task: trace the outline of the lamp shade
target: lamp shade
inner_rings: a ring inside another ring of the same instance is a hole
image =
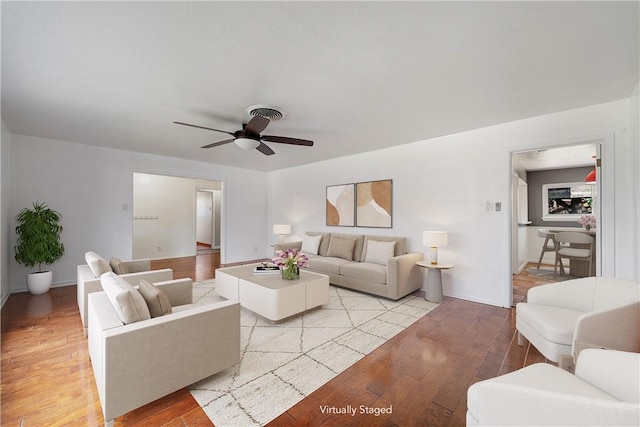
[[[291,233],[291,225],[273,225],[273,234],[280,235],[287,235]]]
[[[446,247],[448,242],[448,235],[446,231],[423,231],[423,245],[429,247]]]

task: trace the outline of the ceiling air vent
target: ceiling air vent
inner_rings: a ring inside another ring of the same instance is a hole
[[[268,119],[272,121],[277,121],[281,120],[285,117],[285,113],[277,107],[268,105],[254,105],[247,108],[247,113],[251,116],[260,116]]]

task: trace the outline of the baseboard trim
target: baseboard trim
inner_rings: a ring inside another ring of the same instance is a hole
[[[59,282],[52,284],[51,288],[63,287],[72,285],[76,285],[76,281],[68,281],[64,282]],[[26,285],[24,285],[18,288],[12,288],[7,298],[8,300],[9,295],[16,293],[27,292],[28,292],[28,289]]]

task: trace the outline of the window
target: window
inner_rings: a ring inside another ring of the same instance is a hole
[[[542,188],[542,204],[543,220],[566,221],[576,221],[580,216],[594,213],[593,205],[594,183],[575,182],[573,183],[545,184]]]

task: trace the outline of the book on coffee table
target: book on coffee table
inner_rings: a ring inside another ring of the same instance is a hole
[[[280,274],[280,269],[278,266],[274,265],[268,265],[262,264],[264,265],[257,266],[254,268],[253,273],[261,275],[262,274]]]

